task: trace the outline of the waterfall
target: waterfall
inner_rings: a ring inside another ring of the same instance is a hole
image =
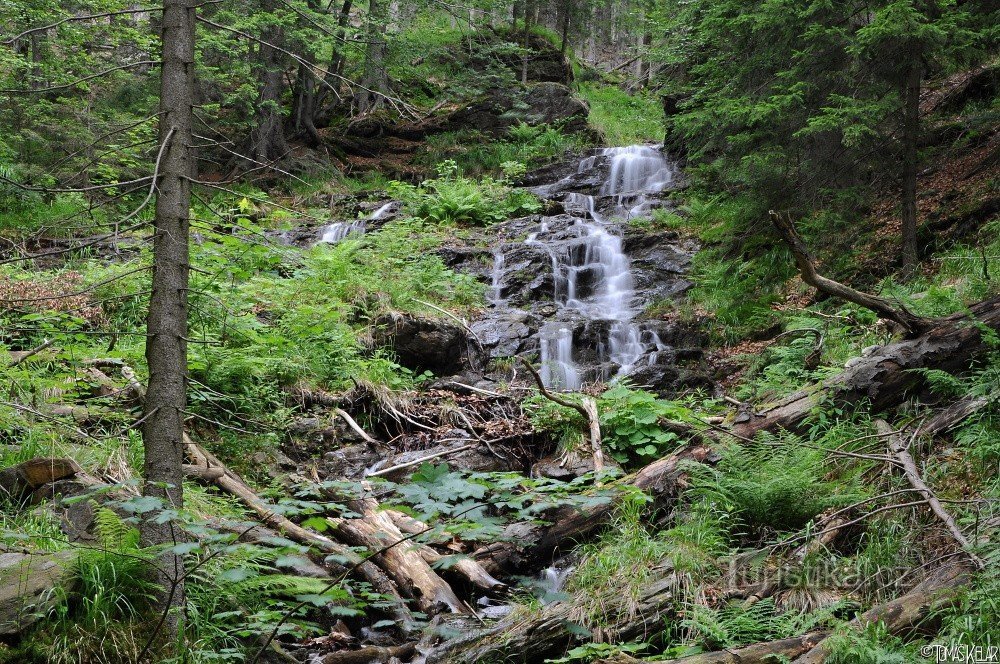
[[[396,203],[391,201],[380,207],[368,217],[351,221],[336,222],[325,227],[318,243],[334,244],[343,240],[352,235],[364,235],[367,229],[367,222],[381,219],[392,210]]]
[[[562,314],[607,323],[607,337],[597,348],[602,361],[608,361],[617,367],[612,378],[628,375],[644,355],[652,353],[651,358],[664,346],[652,331],[643,331],[634,319],[638,315],[633,274],[618,231],[601,212],[598,197],[570,191],[563,199],[564,207],[575,219],[568,230],[576,237],[558,243],[545,240],[546,226],[528,236],[526,242],[544,249],[552,258],[554,287],[553,297]],[[613,208],[610,216],[629,218],[649,214],[650,208],[649,195],[660,193],[673,182],[674,170],[657,147],[640,146],[604,149],[600,155],[609,158],[609,173],[599,192],[601,196],[610,198]],[[548,386],[565,389],[578,389],[582,384],[582,373],[575,360],[573,331],[569,324],[557,321],[545,325],[539,333],[543,380]],[[599,166],[595,156],[582,159],[576,171],[583,173]]]

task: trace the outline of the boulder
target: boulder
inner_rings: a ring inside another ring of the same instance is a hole
[[[481,367],[480,353],[475,342],[465,328],[445,320],[407,314],[391,313],[379,317],[375,322],[373,338],[376,347],[387,347],[393,350],[400,365],[418,372],[429,371],[438,376],[459,374],[467,368]]]
[[[19,634],[43,617],[59,600],[57,589],[70,591],[74,583],[74,563],[78,554],[72,551],[63,551],[58,553],[30,554],[15,552],[0,553],[0,638]]]
[[[52,482],[74,476],[82,470],[76,462],[67,458],[35,458],[17,465],[0,470],[0,496],[11,500],[20,501],[36,489]]]
[[[585,102],[574,95],[572,91],[564,85],[552,82],[544,82],[529,86],[523,100],[528,105],[528,116],[529,124],[560,124],[566,131],[581,131],[587,128],[587,120],[589,113],[589,108]]]

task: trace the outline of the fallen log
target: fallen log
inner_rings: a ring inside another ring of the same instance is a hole
[[[473,558],[481,563],[490,572],[523,570],[550,561],[557,550],[565,544],[581,540],[594,534],[606,524],[621,503],[622,495],[616,495],[603,502],[590,504],[584,507],[570,505],[559,507],[542,517],[546,523],[520,522],[507,527],[501,541],[485,546],[474,553]],[[646,466],[636,473],[619,481],[618,485],[630,485],[650,494],[654,498],[653,508],[663,507],[673,499],[686,481],[685,463],[705,463],[713,458],[713,449],[703,444],[689,444],[676,452]]]
[[[389,662],[407,660],[415,654],[415,644],[411,643],[393,647],[370,646],[354,650],[346,650],[328,654],[321,660],[323,664],[385,664]]]
[[[777,640],[772,642],[759,643],[723,651],[703,653],[672,660],[650,661],[631,658],[618,658],[610,660],[598,660],[595,664],[662,664],[770,664],[774,662],[785,661],[801,655],[814,647],[827,636],[828,632],[818,631],[800,636]]]
[[[589,639],[588,626],[580,624],[577,607],[567,602],[556,602],[547,605],[534,615],[512,614],[491,628],[443,643],[426,655],[426,664],[473,664],[490,661],[515,662],[541,662],[549,658],[560,656],[567,648]],[[660,569],[656,581],[644,588],[640,596],[634,600],[617,594],[603,598],[600,620],[602,640],[612,643],[644,639],[662,630],[664,621],[675,616],[677,605],[676,589],[682,582],[671,569]]]
[[[227,493],[237,497],[248,507],[258,515],[262,522],[274,528],[291,539],[307,546],[313,547],[338,559],[346,571],[356,571],[364,580],[368,581],[377,592],[396,599],[394,613],[397,623],[405,627],[413,623],[413,618],[392,582],[373,562],[363,559],[348,548],[328,538],[308,530],[271,510],[244,481],[211,453],[184,435],[185,450],[193,462],[184,466],[185,473],[212,483]]]
[[[424,613],[437,613],[443,608],[453,613],[466,613],[470,610],[457,596],[452,589],[430,566],[421,555],[419,543],[404,541],[409,538],[399,530],[388,514],[380,510],[377,502],[371,496],[348,502],[350,509],[360,514],[360,518],[327,518],[338,538],[350,545],[363,547],[375,552],[373,559],[396,583],[405,595],[416,600],[418,606]],[[398,546],[389,546],[401,542]]]
[[[800,430],[805,420],[819,404],[825,404],[837,407],[849,407],[866,399],[873,412],[880,412],[897,405],[926,383],[918,369],[930,368],[955,373],[967,370],[972,362],[994,348],[983,334],[984,327],[1000,332],[1000,297],[995,297],[972,306],[968,315],[958,314],[936,320],[918,337],[889,344],[878,349],[866,357],[857,359],[841,373],[819,384],[799,391],[756,412],[745,415],[732,425],[731,432],[738,437],[752,438],[759,432],[783,429],[794,431]]]
[[[896,599],[874,608],[857,617],[848,624],[852,629],[860,631],[875,623],[881,623],[889,634],[898,635],[916,626],[929,615],[953,605],[958,599],[960,589],[969,580],[970,569],[962,563],[944,566],[936,570],[908,593]],[[825,639],[795,660],[793,664],[822,664],[830,654],[830,641]]]
[[[506,588],[506,584],[493,577],[478,563],[470,558],[456,554],[448,564],[444,565],[446,555],[438,552],[426,544],[414,542],[413,544],[424,560],[431,566],[439,565],[442,570],[459,576],[481,590],[491,591]],[[393,510],[384,510],[397,528],[406,535],[418,535],[429,532],[432,528],[426,524],[403,513]]]

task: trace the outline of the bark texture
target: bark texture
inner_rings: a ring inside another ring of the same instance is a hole
[[[516,613],[505,619],[492,628],[447,642],[427,655],[426,664],[475,664],[479,662],[500,662],[532,664],[561,655],[567,648],[589,639],[586,629],[582,629],[576,607],[572,603],[557,602],[546,606],[536,615],[527,617]],[[658,580],[644,588],[640,596],[634,600],[617,595],[604,598],[600,619],[602,640],[612,643],[643,639],[661,630],[666,619],[673,617],[676,607],[677,576],[670,569],[662,569]]]
[[[184,413],[186,402],[188,288],[189,282],[189,219],[191,178],[195,175],[196,162],[192,147],[196,0],[164,0],[161,29],[162,56],[160,102],[160,146],[158,192],[155,211],[153,246],[154,262],[147,320],[146,358],[149,372],[148,390],[141,429],[145,453],[143,494],[161,500],[167,509],[179,509],[183,503],[182,480]],[[176,555],[166,553],[161,562],[161,584],[165,589],[162,601],[178,608],[183,602],[183,561]],[[142,521],[140,529],[145,545],[168,544],[179,536],[170,520],[160,523],[151,518]],[[172,619],[166,626],[174,627]]]

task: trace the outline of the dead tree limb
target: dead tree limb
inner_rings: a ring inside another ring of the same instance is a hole
[[[348,548],[330,539],[306,529],[271,510],[239,476],[228,468],[210,452],[184,435],[185,449],[192,463],[183,465],[185,473],[216,485],[225,492],[238,498],[260,518],[262,522],[281,532],[290,539],[336,557],[357,570],[361,577],[368,581],[377,592],[397,598],[394,614],[400,624],[410,624],[413,618],[401,599],[395,587],[387,576],[371,561],[365,560]]]
[[[804,282],[825,294],[843,299],[872,311],[881,318],[895,322],[910,336],[914,336],[930,328],[934,321],[916,315],[889,299],[862,292],[823,276],[817,271],[814,259],[796,230],[789,214],[783,215],[771,210],[770,216],[778,232],[791,251]]]
[[[902,402],[915,390],[925,385],[925,379],[918,369],[932,368],[953,373],[965,372],[973,362],[993,349],[988,340],[984,338],[983,329],[1000,330],[1000,296],[971,306],[968,315],[959,314],[935,320],[933,326],[918,337],[889,344],[878,349],[868,356],[855,360],[841,373],[819,384],[799,391],[778,402],[746,415],[729,430],[738,437],[751,438],[760,431],[784,429],[797,431],[817,405],[826,403],[839,407],[849,407],[863,400],[869,402],[872,412],[881,412]]]
[[[543,607],[540,612],[526,616],[522,613],[514,613],[491,628],[446,642],[427,654],[426,664],[473,664],[490,661],[505,662],[538,662],[561,655],[568,647],[589,639],[575,607],[571,602],[554,602]],[[677,609],[677,590],[681,581],[670,568],[654,570],[655,580],[641,590],[638,597],[627,597],[620,593],[615,593],[603,598],[600,633],[602,640],[613,643],[644,639],[661,630],[665,621],[674,617]]]
[[[588,424],[590,444],[594,462],[595,473],[599,476],[603,469],[604,463],[599,416],[596,403],[592,398],[584,397],[580,403],[557,395],[548,390],[538,372],[527,359],[520,357],[522,363],[532,376],[542,396],[556,404],[576,410]]]
[[[463,578],[477,588],[488,591],[506,588],[506,584],[493,577],[480,564],[468,557],[456,555],[451,562],[443,569]],[[419,535],[433,530],[429,525],[401,512],[393,510],[383,510],[402,533],[409,535]],[[414,543],[422,558],[430,565],[440,565],[445,561],[446,555],[439,552],[424,543]]]
[[[921,436],[932,437],[949,431],[977,412],[990,404],[993,400],[988,397],[969,397],[955,402],[920,425],[917,435]]]
[[[594,664],[638,664],[643,661],[649,664],[768,664],[793,658],[801,655],[813,648],[827,636],[829,632],[817,631],[803,635],[770,642],[759,643],[724,651],[703,653],[678,659],[653,662],[631,658],[619,658],[599,661]]]
[[[381,510],[374,498],[367,496],[350,502],[348,507],[360,514],[361,518],[328,518],[328,522],[334,527],[337,538],[353,546],[362,546],[372,551],[380,551],[372,558],[397,584],[406,595],[415,599],[421,610],[427,613],[436,613],[445,608],[453,613],[468,613],[468,609],[451,588],[430,566],[423,558],[418,545],[408,543],[401,546],[385,546],[407,539],[394,523],[388,514]]]
[[[860,631],[869,625],[881,622],[889,634],[900,634],[913,627],[926,617],[934,612],[953,605],[957,601],[961,587],[969,580],[969,570],[966,566],[959,564],[942,566],[905,595],[879,606],[875,607],[854,619],[849,624],[852,628]],[[829,655],[829,641],[824,639],[805,654],[794,660],[794,664],[822,664]]]
[[[903,436],[897,434],[888,436],[890,450],[898,461],[909,483],[926,501],[931,510],[935,515],[945,526],[951,536],[974,564],[980,569],[985,569],[985,563],[973,553],[971,544],[959,527],[952,516],[944,507],[934,492],[925,482],[909,450],[910,441]],[[882,420],[876,420],[875,424],[879,433],[889,434],[895,430]]]

